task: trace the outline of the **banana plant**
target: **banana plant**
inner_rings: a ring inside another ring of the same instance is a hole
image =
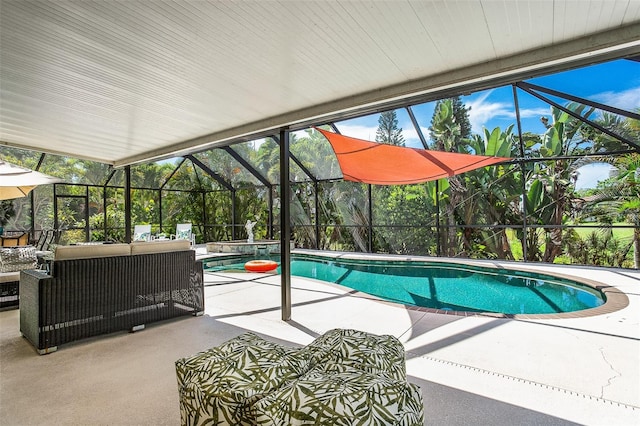
[[[529,221],[544,225],[560,225],[566,220],[573,196],[573,177],[575,173],[577,162],[551,160],[547,162],[536,164],[528,185],[531,196],[531,207],[527,206]],[[580,136],[580,129],[584,127],[584,123],[565,111],[551,106],[552,123],[548,124],[546,118],[543,122],[547,129],[540,139],[539,154],[543,157],[554,157],[584,152],[592,142]],[[544,253],[540,260],[551,263],[562,252],[562,228],[554,227],[544,228]],[[586,119],[592,115],[596,109],[575,103],[570,103],[565,108]],[[536,256],[540,247],[536,230],[531,230],[528,239],[531,256]]]
[[[497,166],[481,168],[464,175],[466,186],[470,189],[465,206],[465,219],[466,223],[503,224],[520,222],[521,173],[518,167],[507,165],[497,165]],[[516,157],[518,144],[513,131],[513,126],[509,126],[503,131],[499,126],[492,130],[484,129],[483,136],[476,135],[469,141],[469,147],[475,154],[482,155],[508,157]],[[505,227],[487,230],[474,230],[473,240],[489,252],[494,253],[501,258],[513,259],[514,256]]]

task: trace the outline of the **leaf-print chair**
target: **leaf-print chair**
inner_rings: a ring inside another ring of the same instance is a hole
[[[423,403],[419,387],[406,381],[404,347],[394,336],[381,336],[356,330],[334,329],[317,338],[305,348],[291,348],[267,341],[252,333],[246,333],[210,350],[176,361],[182,423],[186,425],[206,424],[223,425],[293,425],[316,424],[339,425],[423,425]]]

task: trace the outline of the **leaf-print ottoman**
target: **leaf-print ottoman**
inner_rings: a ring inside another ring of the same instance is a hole
[[[294,356],[300,349],[286,347],[267,341],[252,333],[245,333],[221,345],[190,357],[177,360],[176,364],[182,424],[189,425],[207,424],[216,425],[253,425],[255,422],[249,409],[251,404],[266,394],[294,380],[308,370],[308,363],[303,356]]]
[[[423,421],[423,402],[419,387],[406,381],[405,357],[403,345],[393,336],[379,335],[348,329],[333,329],[318,338],[304,348],[291,348],[267,341],[252,333],[245,333],[219,346],[193,356],[176,361],[182,425],[206,424],[211,425],[274,425],[281,426],[311,424],[324,425],[421,425]]]
[[[252,405],[253,415],[257,425],[281,426],[302,425],[316,425],[349,426],[353,425],[374,426],[417,426],[423,424],[423,403],[419,387],[403,380],[395,380],[347,366],[330,364],[313,370],[291,384],[266,395]]]
[[[379,335],[351,329],[334,329],[325,333],[301,350],[298,356],[304,359],[310,359],[312,366],[321,366],[329,364],[354,367],[363,371],[384,376],[396,380],[406,380],[405,354],[404,347],[398,339],[390,335]]]

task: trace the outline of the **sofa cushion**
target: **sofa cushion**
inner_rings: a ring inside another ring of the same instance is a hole
[[[18,282],[20,279],[20,272],[18,271],[14,271],[12,272],[0,272],[0,285],[1,283],[5,283]]]
[[[54,260],[58,261],[58,260],[81,259],[129,255],[131,250],[128,244],[97,244],[93,245],[86,245],[64,246],[60,245],[56,247]]]
[[[299,377],[309,366],[299,357],[292,356],[299,350],[265,340],[252,333],[245,333],[219,346],[200,353],[188,358],[181,359],[176,362],[182,424],[200,424],[205,421],[217,425],[255,424],[251,415],[250,405],[268,393]]]
[[[24,270],[35,269],[37,266],[36,248],[32,246],[22,247],[0,248],[0,272],[14,272]]]
[[[186,240],[158,240],[160,241],[138,242],[131,243],[131,255],[144,254],[190,250],[190,243]]]
[[[316,368],[292,383],[266,395],[252,405],[251,409],[255,424],[284,425],[320,424],[325,425],[390,425],[417,426],[423,424],[424,408],[421,394],[418,387],[403,380],[395,380],[343,365],[330,364],[325,368]]]

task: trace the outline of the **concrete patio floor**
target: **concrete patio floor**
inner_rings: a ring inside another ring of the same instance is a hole
[[[0,311],[0,423],[8,425],[72,424],[147,425],[180,424],[174,361],[221,343],[248,330],[275,341],[294,346],[304,345],[331,328],[351,328],[398,337],[406,346],[408,379],[421,386],[425,404],[425,424],[490,424],[495,425],[546,424],[640,425],[640,272],[594,268],[534,266],[542,271],[554,270],[614,285],[629,296],[629,306],[616,312],[584,318],[519,320],[477,316],[464,317],[420,311],[380,301],[340,286],[296,277],[292,279],[292,321],[281,321],[279,275],[223,273],[205,274],[206,315],[148,325],[143,332],[118,333],[61,346],[57,352],[40,357],[19,332],[19,310]]]

